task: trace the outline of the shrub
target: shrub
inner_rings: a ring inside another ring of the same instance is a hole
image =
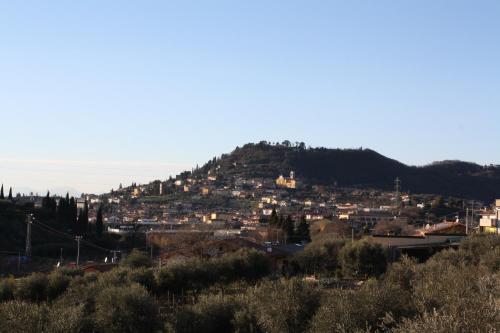
[[[149,256],[145,252],[137,250],[138,249],[133,249],[131,253],[122,261],[122,264],[128,267],[133,268],[146,267],[150,267],[151,265],[151,261]]]
[[[5,278],[0,280],[0,302],[8,301],[13,299],[15,294],[16,290],[15,280],[12,278]]]
[[[339,268],[338,256],[341,248],[345,245],[346,241],[342,239],[322,239],[320,240],[316,240],[306,246],[303,252],[299,253],[295,258],[301,270],[306,273],[332,272]]]
[[[19,333],[35,333],[44,332],[44,328],[47,311],[47,306],[43,304],[34,304],[21,301],[8,301],[10,302],[0,303],[0,332]]]
[[[156,302],[143,287],[137,284],[133,284],[127,288],[117,287],[108,287],[104,289],[96,296],[95,303],[95,321],[98,328],[103,332],[117,333],[134,332],[153,332],[158,328],[159,324],[158,307]]]
[[[83,269],[76,268],[62,267],[58,269],[59,270],[57,271],[66,276],[71,277],[83,276],[84,274],[84,273]]]
[[[52,303],[50,315],[52,318],[54,330],[56,330],[65,323],[58,321],[57,314],[62,312],[68,319],[67,327],[74,327],[76,332],[78,327],[82,327],[81,332],[91,332],[95,331],[95,321],[92,314],[95,312],[95,299],[102,289],[97,283],[88,283],[82,278],[78,278],[71,281],[69,286],[65,292]]]
[[[232,297],[217,294],[215,295],[202,296],[196,304],[185,308],[177,313],[168,329],[173,332],[187,332],[226,333],[234,332],[233,320],[235,312],[242,306]]]
[[[47,296],[49,300],[53,300],[65,292],[70,282],[70,278],[62,273],[57,271],[53,271],[48,277],[47,290]]]
[[[500,318],[498,318],[498,312],[500,309],[497,308],[496,321],[486,324],[482,326],[477,324],[476,318],[472,317],[457,316],[445,313],[441,313],[434,311],[431,313],[425,313],[422,315],[412,319],[405,319],[399,326],[392,330],[393,333],[419,333],[423,332],[444,333],[480,332],[497,332],[500,322]]]
[[[407,256],[403,256],[400,261],[392,264],[389,268],[384,277],[384,281],[389,284],[397,286],[404,290],[411,291],[415,280],[417,275],[417,270],[418,268],[416,260],[411,258]]]
[[[17,290],[17,295],[20,299],[32,301],[36,302],[45,301],[47,298],[47,291],[48,279],[46,274],[38,273],[34,273],[20,280],[20,284]]]
[[[479,235],[475,235],[466,239],[460,243],[460,249],[465,251],[475,258],[478,258],[487,253],[495,249],[500,247],[500,237],[497,235],[488,235],[483,234]]]
[[[223,257],[209,260],[205,260],[195,259],[180,263],[173,264],[164,268],[158,273],[157,280],[158,289],[161,293],[166,291],[179,293],[183,290],[200,290],[210,286],[218,282],[226,284],[232,282],[240,280],[255,281],[271,273],[269,260],[265,254],[252,250],[248,250],[244,249]]]
[[[339,255],[339,259],[342,267],[342,271],[345,275],[357,277],[378,276],[385,272],[387,264],[386,254],[381,245],[369,242],[369,241],[362,240],[354,242],[348,244],[341,249]]]
[[[494,249],[481,256],[480,260],[480,264],[491,272],[500,272],[500,247],[498,247]]]
[[[102,273],[97,276],[97,281],[100,287],[124,285],[128,283],[130,271],[132,271],[128,268],[122,267],[118,267],[109,271]]]
[[[469,331],[482,331],[481,326],[486,327],[500,322],[499,300],[500,296],[499,274],[492,274],[485,268],[480,266],[472,267],[464,265],[460,266],[447,265],[437,262],[428,262],[422,268],[414,287],[413,299],[420,313],[432,313],[437,310],[439,314],[449,315],[458,318],[475,318],[474,323],[477,328]],[[467,323],[468,327],[473,327],[471,323]]]
[[[324,297],[324,301],[313,319],[310,332],[354,332],[375,329],[383,329],[386,325],[384,319],[388,314],[391,319],[391,324],[396,320],[414,313],[410,300],[410,293],[402,289],[396,285],[382,284],[374,280],[370,280],[358,290],[351,291],[347,290],[337,290]]]
[[[66,306],[62,303],[57,303],[51,307],[48,313],[46,327],[45,331],[53,333],[78,333],[84,331],[91,331],[89,324],[89,318],[86,318],[85,311],[85,305],[81,304],[70,306]]]
[[[255,317],[258,325],[261,330],[267,332],[302,332],[306,330],[312,317],[319,306],[319,292],[312,286],[299,280],[293,279],[291,280],[283,280],[275,282],[265,282],[249,293],[249,306]]]
[[[143,286],[150,292],[155,291],[156,289],[156,281],[154,273],[152,269],[140,268],[141,269],[136,269],[129,272],[128,277],[128,281],[131,283],[137,283]]]

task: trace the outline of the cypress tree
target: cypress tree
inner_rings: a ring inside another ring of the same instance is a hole
[[[278,226],[279,228],[283,228],[283,226],[285,222],[285,217],[284,219],[283,214],[280,214],[280,217],[278,221]]]
[[[8,198],[11,202],[13,200],[12,191],[12,187],[10,187],[9,192]]]
[[[102,205],[100,205],[97,212],[96,221],[96,234],[99,236],[101,236],[103,231],[103,222],[102,209]]]
[[[293,241],[294,239],[295,234],[294,233],[294,223],[290,215],[285,219],[283,226],[283,229],[287,237],[287,241]]]
[[[4,194],[4,188],[2,183],[0,190],[0,200],[1,200],[5,199]]]
[[[62,226],[67,224],[67,220],[68,214],[67,212],[69,203],[66,198],[62,198],[59,200],[59,204],[57,208],[57,214],[56,219],[58,223],[58,224]]]
[[[309,225],[306,220],[304,215],[303,215],[300,220],[299,224],[297,225],[297,229],[296,234],[299,240],[300,239],[302,241],[310,241],[310,234]]]
[[[88,218],[89,206],[87,200],[85,200],[85,202],[83,212],[83,219],[82,224],[83,232],[87,232],[89,228],[89,216]]]
[[[275,208],[273,208],[272,212],[270,217],[269,224],[273,226],[278,224],[278,218],[277,213]]]
[[[42,208],[47,209],[51,208],[50,207],[50,192],[48,191],[45,198],[42,201]]]
[[[78,224],[77,226],[78,218],[78,213],[76,201],[72,196],[68,201],[68,206],[66,218],[67,223],[71,226],[72,229],[78,231]]]

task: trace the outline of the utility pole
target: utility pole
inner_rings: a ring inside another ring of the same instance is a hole
[[[60,263],[62,266],[63,260],[63,248],[60,248]]]
[[[76,264],[77,268],[79,267],[80,251],[80,242],[82,238],[82,236],[76,236],[77,246],[77,257]]]
[[[112,263],[116,263],[117,261],[117,253],[122,251],[114,250],[110,252],[114,253],[113,254]]]
[[[398,176],[395,180],[395,190],[396,202],[396,206],[399,213],[400,205],[400,188],[401,182]]]
[[[31,227],[33,220],[33,214],[28,214],[26,219],[27,225],[26,244],[26,249],[25,247],[26,255],[27,257],[31,257],[32,248],[31,241]]]
[[[473,228],[474,224],[474,211],[475,203],[476,202],[472,201],[471,219],[471,225]]]
[[[468,219],[469,215],[469,210],[467,206],[466,211],[466,217],[465,221],[466,227],[466,235],[468,235],[468,227],[469,223]]]
[[[497,215],[496,220],[496,225],[495,223],[497,234],[498,236],[499,220],[500,208],[497,207],[496,210]]]

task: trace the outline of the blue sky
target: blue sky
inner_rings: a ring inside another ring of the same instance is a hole
[[[86,192],[103,192],[121,183],[144,182],[177,173],[248,142],[268,141],[303,141],[312,146],[341,147],[369,147],[405,163],[418,165],[444,159],[459,159],[484,163],[500,163],[500,154],[497,147],[500,140],[500,2],[494,1],[177,1],[0,1],[0,183],[23,189],[72,188]]]

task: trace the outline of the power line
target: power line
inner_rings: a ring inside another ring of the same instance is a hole
[[[74,236],[57,230],[53,228],[38,221],[34,224],[43,230],[48,232],[52,232],[53,234],[57,234],[58,236],[63,237],[69,240],[69,239],[74,240]],[[107,252],[113,252],[113,250],[108,249],[82,239],[81,241],[83,245],[86,245],[95,249],[101,250]]]

